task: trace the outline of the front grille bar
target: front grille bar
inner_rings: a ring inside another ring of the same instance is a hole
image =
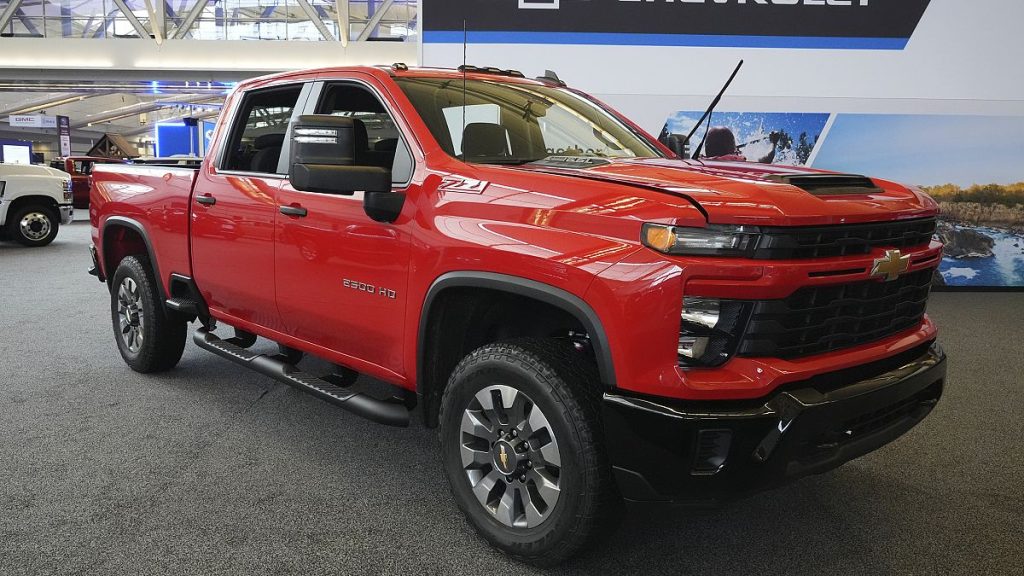
[[[867,281],[836,285],[804,287],[785,299],[755,301],[748,324],[737,350],[737,355],[752,357],[774,357],[787,359],[823,353],[876,341],[917,326],[923,319],[929,294],[933,268],[906,274],[893,282]]]

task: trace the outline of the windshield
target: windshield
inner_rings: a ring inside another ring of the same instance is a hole
[[[569,90],[545,86],[520,84],[483,80],[466,80],[464,99],[462,79],[440,78],[398,78],[397,82],[410,100],[442,148],[450,155],[469,162],[495,164],[524,164],[555,156],[610,158],[662,157],[655,146],[595,103]]]

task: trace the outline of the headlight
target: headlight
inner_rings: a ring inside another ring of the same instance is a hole
[[[759,228],[748,226],[726,226],[712,225],[705,228],[678,227],[648,223],[643,226],[641,238],[644,245],[667,254],[734,256],[750,256],[757,245],[760,234]]]
[[[693,296],[684,297],[680,318],[680,333],[677,352],[680,363],[686,366],[720,366],[733,354],[749,314],[749,303],[741,301],[717,299]]]
[[[62,184],[62,188],[63,192],[64,200],[70,202],[73,198],[72,184],[71,180],[64,180]]]

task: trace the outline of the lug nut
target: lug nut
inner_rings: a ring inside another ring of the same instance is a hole
[[[517,438],[517,431],[516,429],[512,429],[510,433],[511,437],[515,438],[516,436]]]
[[[526,461],[525,462],[525,467],[528,469],[532,468],[532,462],[528,460]]]
[[[514,479],[512,476],[506,476],[506,482],[508,483],[512,483]]]
[[[526,475],[524,474],[519,477],[519,479],[521,483],[525,483],[526,479]]]

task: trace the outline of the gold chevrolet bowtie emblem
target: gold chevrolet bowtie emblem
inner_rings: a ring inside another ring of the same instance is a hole
[[[885,281],[892,281],[897,279],[901,274],[909,269],[910,263],[910,256],[901,254],[900,250],[887,250],[885,255],[881,258],[874,260],[871,276],[878,277],[884,277]]]
[[[506,449],[504,445],[500,445],[500,452],[499,456],[502,464],[502,469],[504,470],[508,468],[508,454],[506,453]]]

